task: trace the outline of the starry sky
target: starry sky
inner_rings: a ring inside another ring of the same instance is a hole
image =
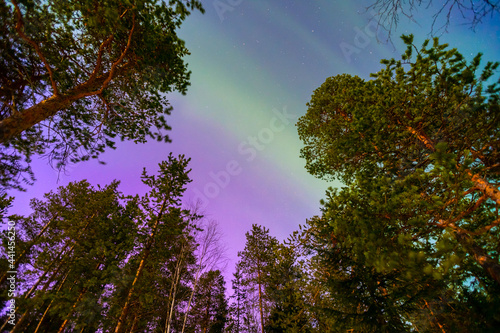
[[[145,166],[150,173],[156,172],[158,163],[166,158],[170,152],[191,157],[191,182],[185,196],[185,204],[199,201],[206,216],[219,222],[229,261],[225,275],[231,277],[238,252],[244,249],[246,233],[254,222],[270,229],[270,234],[282,241],[309,218],[320,213],[320,201],[327,187],[341,185],[316,179],[305,171],[305,161],[299,157],[301,145],[295,125],[299,116],[305,114],[312,92],[331,76],[346,73],[368,79],[370,73],[381,70],[380,59],[400,58],[404,48],[398,36],[413,33],[418,46],[430,35],[433,14],[438,10],[437,3],[427,9],[423,7],[414,13],[414,22],[402,16],[390,42],[386,42],[387,33],[377,27],[377,13],[366,9],[374,1],[296,0],[203,0],[206,14],[195,13],[189,17],[178,32],[192,54],[186,58],[192,72],[191,83],[187,95],[171,94],[169,100],[174,109],[168,121],[172,128],[170,144],[151,142],[146,144],[120,143],[117,150],[108,151],[100,157],[108,164],[103,166],[94,161],[69,166],[65,174],[60,174],[49,166],[46,160],[36,160],[33,165],[38,180],[26,193],[12,192],[16,199],[10,213],[29,214],[28,200],[73,181],[87,179],[93,184],[107,184],[116,179],[121,180],[120,190],[126,194],[143,194],[148,190],[140,181],[140,174]],[[484,52],[484,60],[500,60],[500,19],[487,17],[473,32],[458,12],[454,12],[448,31],[442,34],[441,39],[470,59],[479,52]],[[445,23],[442,16],[436,24]]]

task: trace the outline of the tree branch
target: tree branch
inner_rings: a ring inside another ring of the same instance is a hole
[[[16,0],[11,0],[15,8],[16,13],[17,23],[15,28],[16,30],[22,38],[36,50],[36,52],[44,64],[49,74],[50,79],[53,91],[53,96],[58,96],[58,90],[57,85],[54,79],[52,70],[41,50],[38,44],[30,39],[24,34],[23,29],[24,24],[22,19],[22,15],[19,7]]]
[[[94,80],[99,71],[101,66],[102,60],[102,55],[104,51],[104,48],[108,46],[112,41],[114,37],[112,33],[106,40],[102,42],[99,48],[98,53],[96,64],[96,65],[93,71],[90,76],[89,81]]]
[[[135,26],[135,13],[133,16],[133,24],[131,29],[129,33],[127,44],[125,48],[118,59],[113,63],[109,72],[109,76],[108,77],[104,82],[101,88],[97,93],[97,94],[101,94],[103,91],[107,86],[112,79],[117,67],[123,60],[127,52],[130,47],[132,36]]]
[[[134,65],[133,62],[128,62],[119,67],[115,67],[114,73],[109,72],[97,77],[95,80],[85,82],[70,90],[65,93],[52,96],[34,105],[29,108],[11,115],[0,122],[0,143],[6,142],[17,135],[37,124],[54,115],[58,112],[68,107],[77,100],[89,96],[96,95],[102,92],[104,83],[109,81],[121,73],[125,73]]]

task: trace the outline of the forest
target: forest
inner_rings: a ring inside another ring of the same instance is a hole
[[[230,280],[224,278],[227,261],[221,227],[196,204],[189,204],[183,199],[193,171],[189,154],[170,154],[153,169],[144,167],[140,180],[148,191],[133,196],[119,190],[127,178],[96,186],[86,180],[72,182],[31,200],[27,214],[10,214],[16,191],[27,191],[38,180],[31,161],[42,156],[57,170],[94,159],[126,140],[145,144],[149,140],[170,143],[168,117],[173,109],[167,100],[168,93],[188,94],[191,73],[184,58],[190,53],[176,31],[192,13],[206,11],[199,0],[168,0],[53,1],[15,0],[0,2],[0,216],[2,223],[0,257],[0,332],[140,332],[189,333],[458,332],[497,332],[500,325],[500,91],[499,64],[478,53],[470,61],[457,49],[435,37],[418,44],[411,33],[400,37],[407,50],[397,59],[381,59],[381,69],[366,79],[346,73],[328,77],[313,93],[295,127],[303,147],[297,152],[310,175],[323,181],[340,180],[342,187],[328,187],[319,207],[320,213],[307,219],[285,239],[279,240],[266,225],[256,223],[247,231]],[[378,10],[389,16],[388,1],[377,1]],[[485,2],[484,11],[498,11],[498,7]],[[474,16],[474,25],[482,22]]]

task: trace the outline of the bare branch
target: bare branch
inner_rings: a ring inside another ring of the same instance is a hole
[[[445,33],[450,25],[454,12],[458,11],[459,15],[463,19],[468,21],[466,24],[473,30],[482,22],[485,17],[500,13],[500,6],[498,2],[493,2],[488,0],[478,1],[447,0],[437,4],[439,9],[431,16],[433,20],[429,34],[433,36]],[[378,27],[382,27],[389,35],[387,40],[391,40],[391,34],[398,26],[400,15],[404,16],[416,23],[413,13],[422,5],[428,11],[434,1],[430,0],[411,0],[407,1],[397,0],[374,0],[372,5],[368,6],[366,10],[374,10],[379,19],[378,22]],[[440,17],[444,17],[444,23],[440,26],[437,25]]]

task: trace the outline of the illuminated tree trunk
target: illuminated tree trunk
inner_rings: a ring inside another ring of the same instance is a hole
[[[81,300],[85,294],[86,290],[86,288],[84,288],[80,293],[77,299],[72,306],[70,312],[67,317],[61,325],[58,331],[58,333],[62,333],[64,330],[66,326],[69,321],[69,319],[74,312],[75,309],[78,304]]]

